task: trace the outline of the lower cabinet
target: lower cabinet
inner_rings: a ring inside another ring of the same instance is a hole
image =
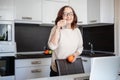
[[[51,58],[41,58],[39,59],[21,59],[15,60],[15,64],[16,62],[15,67],[15,80],[23,80],[36,78],[45,77],[49,77],[50,69]]]
[[[89,57],[85,57],[81,56],[82,60],[85,73],[90,73],[91,71],[91,59],[93,59]],[[117,79],[115,80],[120,80],[120,74]]]
[[[117,80],[120,80],[120,74],[118,78]]]
[[[84,69],[85,73],[90,73],[91,67],[91,58],[85,57],[81,57],[82,59]]]

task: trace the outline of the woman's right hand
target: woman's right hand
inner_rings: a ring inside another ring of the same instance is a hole
[[[61,20],[57,22],[57,28],[60,29],[64,27],[65,25],[66,27],[66,20]]]

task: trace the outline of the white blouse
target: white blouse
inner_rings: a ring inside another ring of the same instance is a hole
[[[75,30],[71,29],[61,29],[59,35],[59,40],[57,45],[52,44],[49,40],[50,40],[51,36],[54,32],[56,28],[55,27],[57,26],[54,26],[51,31],[50,36],[48,42],[48,44],[49,48],[53,50],[52,59],[51,64],[52,68],[56,73],[57,69],[56,71],[55,59],[65,59],[70,55],[76,52],[77,50],[81,55],[83,48],[83,42],[81,33],[79,29],[77,28],[73,29]]]

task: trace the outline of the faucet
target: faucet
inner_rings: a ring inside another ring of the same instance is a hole
[[[91,53],[94,54],[93,48],[93,44],[91,42],[87,43],[89,44],[91,49],[90,50]]]

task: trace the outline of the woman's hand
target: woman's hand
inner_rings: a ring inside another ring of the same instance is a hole
[[[69,55],[67,58],[68,62],[72,63],[76,60],[77,56],[76,54],[71,54],[73,55]]]
[[[72,62],[72,63],[75,62],[75,61],[79,55],[79,51],[78,53],[77,51],[73,54],[74,58]]]
[[[77,55],[75,54],[73,54],[74,58],[72,62],[72,63],[75,62],[75,61],[77,57]]]
[[[57,25],[57,29],[60,29],[64,27],[65,25],[66,27],[66,20],[61,20],[59,21],[58,21]]]

